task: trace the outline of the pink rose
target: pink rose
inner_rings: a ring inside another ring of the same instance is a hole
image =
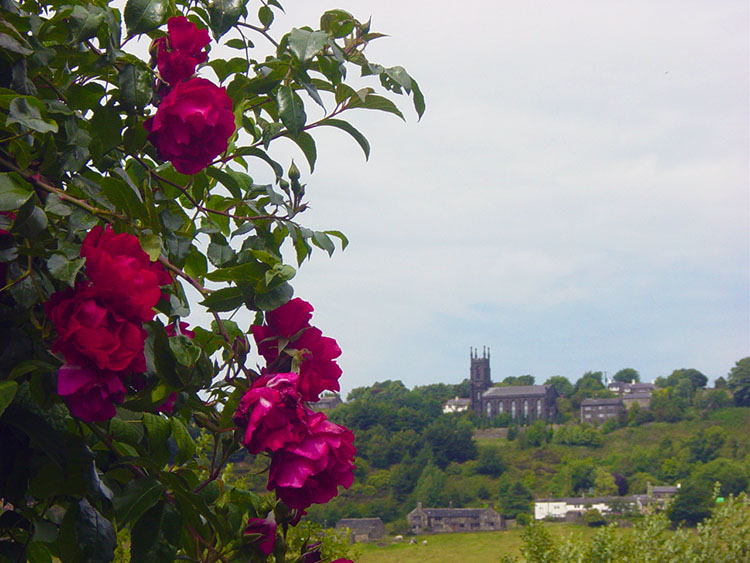
[[[75,416],[86,422],[93,422],[107,420],[115,415],[115,404],[122,403],[126,391],[118,375],[112,372],[99,370],[91,367],[83,367],[65,363],[58,371],[57,388],[58,394],[63,397],[71,412]]]
[[[191,340],[195,337],[195,332],[189,329],[189,324],[181,321],[179,324],[180,332],[183,336],[185,336]],[[174,337],[177,333],[175,323],[171,323],[165,326],[165,330],[168,337]]]
[[[79,365],[93,365],[103,371],[139,373],[145,371],[144,343],[147,336],[140,322],[134,322],[126,318],[113,309],[105,295],[94,285],[82,283],[74,289],[69,289],[53,294],[45,305],[45,310],[57,330],[57,339],[52,347],[52,351],[61,353],[68,362]]]
[[[313,308],[311,304],[299,298],[294,298],[281,307],[267,313],[265,317],[265,322],[264,326],[252,325],[251,329],[259,351],[269,363],[274,361],[278,356],[278,339],[290,340],[302,330],[310,326],[309,322],[312,317]]]
[[[342,373],[341,368],[334,360],[341,355],[341,350],[337,343],[334,339],[323,336],[319,329],[312,327],[304,332],[294,343],[294,347],[301,350],[305,350],[300,367],[300,376],[299,391],[304,401],[318,401],[320,393],[325,390],[336,391],[341,390],[338,381]]]
[[[229,139],[235,130],[234,116],[232,110],[232,102],[225,90],[204,79],[193,78],[176,85],[164,98],[158,108],[156,114],[145,121],[144,126],[149,133],[147,138],[156,148],[162,160],[170,161],[178,172],[185,174],[195,174],[208,166],[215,157],[226,151]]]
[[[291,373],[260,377],[242,398],[232,420],[244,431],[243,443],[252,455],[264,451],[275,452],[291,443],[299,442],[306,435],[307,429],[306,419],[309,411],[302,406],[297,390],[299,375]]]
[[[314,503],[325,503],[337,495],[339,486],[350,487],[353,481],[353,460],[356,449],[353,445],[354,436],[348,429],[328,421],[323,413],[309,414],[307,434],[303,440],[297,444],[287,446],[273,455],[269,473],[268,490],[275,490],[277,496],[290,507],[303,509]]]
[[[156,408],[156,412],[162,412],[166,414],[172,414],[174,409],[177,397],[177,392],[173,392],[168,395],[167,399]]]
[[[263,554],[267,556],[272,553],[276,539],[277,524],[270,517],[265,519],[257,518],[250,518],[244,532],[243,536],[250,536],[254,543]]]
[[[331,562],[332,563],[355,563],[351,560],[345,559],[344,558],[340,558]]]
[[[168,36],[159,38],[155,42],[157,57],[157,64],[161,78],[166,82],[173,86],[179,81],[188,79],[194,74],[196,66],[207,60],[207,53],[203,50],[210,42],[208,30],[204,28],[199,29],[184,17],[171,17],[167,22],[168,30]]]
[[[106,296],[113,308],[126,317],[146,322],[152,320],[155,314],[153,308],[162,296],[160,286],[172,283],[172,279],[159,262],[153,262],[141,247],[137,237],[127,233],[115,234],[111,227],[96,226],[86,235],[81,248],[81,256],[86,258],[85,270],[88,277],[97,287],[101,295]]]

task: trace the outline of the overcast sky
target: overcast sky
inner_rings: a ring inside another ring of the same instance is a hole
[[[419,124],[408,99],[401,103],[408,123],[386,113],[351,112],[352,119],[373,144],[369,163],[357,145],[339,130],[317,135],[319,159],[314,175],[301,165],[312,208],[301,221],[316,229],[340,229],[350,237],[351,246],[331,259],[319,251],[293,281],[297,294],[316,306],[313,322],[342,345],[342,391],[388,379],[401,379],[408,387],[436,382],[458,383],[468,375],[469,347],[491,347],[493,379],[531,373],[539,383],[556,374],[575,380],[589,369],[609,372],[632,366],[648,381],[682,367],[697,368],[712,379],[725,375],[738,359],[750,355],[748,149],[748,2],[742,1],[498,2],[467,0],[461,2],[286,0],[287,18],[278,18],[277,31],[316,23],[324,9],[344,8],[363,20],[372,15],[373,29],[390,35],[369,45],[370,60],[389,66],[402,64],[417,79],[427,99],[427,112]],[[309,116],[317,119],[322,111],[310,106]],[[300,165],[305,159],[291,150]]]

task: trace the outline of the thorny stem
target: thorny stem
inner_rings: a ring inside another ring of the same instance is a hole
[[[246,27],[261,34],[262,35],[277,48],[279,47],[279,43],[270,35],[266,29],[259,27],[243,22],[238,22],[237,25],[242,27]]]

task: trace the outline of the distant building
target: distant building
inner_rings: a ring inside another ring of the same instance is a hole
[[[339,520],[335,526],[337,530],[349,529],[350,533],[349,537],[351,542],[366,542],[380,540],[384,535],[384,524],[378,516],[377,518],[347,518]]]
[[[618,418],[625,410],[622,398],[588,398],[581,401],[580,412],[581,423],[600,424],[609,419]]]
[[[614,512],[616,508],[628,508],[642,512],[648,503],[648,495],[634,495],[623,497],[578,497],[556,498],[539,498],[534,501],[534,516],[537,521],[546,518],[570,519],[584,514],[589,510],[596,509],[603,514]]]
[[[499,530],[505,527],[503,518],[493,507],[485,508],[423,508],[419,501],[416,508],[406,515],[413,533],[433,532],[437,533]]]
[[[638,382],[634,381],[630,383],[613,381],[608,384],[608,389],[620,395],[637,394],[652,394],[656,386],[652,383]]]
[[[626,394],[622,396],[622,400],[623,404],[626,409],[630,409],[632,405],[636,403],[642,408],[647,408],[650,406],[650,402],[652,395],[651,393],[632,393],[630,394]]]
[[[339,396],[335,395],[327,395],[325,396],[321,396],[318,401],[310,404],[313,411],[329,410],[343,403]]]
[[[443,413],[455,413],[468,411],[470,404],[470,399],[464,398],[454,397],[456,398],[450,399],[443,405]]]
[[[655,486],[648,482],[647,483],[647,495],[650,502],[662,508],[670,499],[676,495],[680,488],[680,484],[673,486]]]
[[[493,387],[490,372],[490,353],[488,349],[483,349],[482,357],[478,356],[478,350],[472,350],[470,354],[470,408],[479,415],[491,418],[504,413],[508,414],[512,420],[519,420],[530,422],[538,419],[551,420],[556,414],[555,400],[557,395],[553,386],[549,385],[538,385]]]

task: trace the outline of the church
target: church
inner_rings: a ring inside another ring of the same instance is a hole
[[[491,418],[506,413],[511,419],[523,423],[530,423],[538,419],[550,421],[556,416],[556,409],[555,402],[557,395],[553,385],[534,385],[493,387],[490,371],[490,350],[484,347],[481,358],[477,349],[470,350],[470,409],[479,415]]]

